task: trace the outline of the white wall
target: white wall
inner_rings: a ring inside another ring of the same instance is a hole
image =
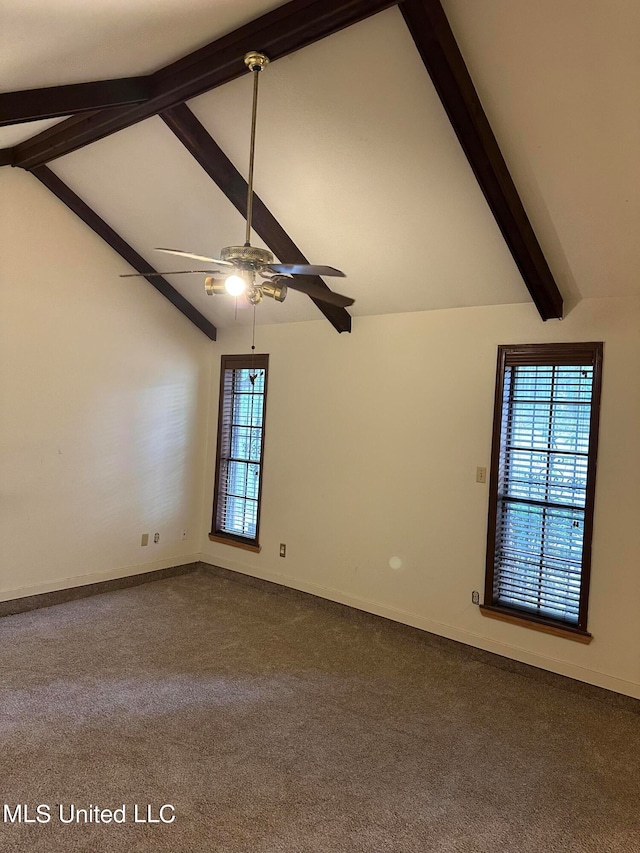
[[[352,335],[337,335],[326,321],[257,328],[257,351],[270,353],[260,555],[208,541],[206,531],[211,509],[217,400],[213,394],[208,458],[209,486],[205,502],[203,549],[209,562],[302,589],[601,686],[640,697],[640,540],[638,536],[640,451],[638,439],[640,419],[640,302],[601,299],[582,301],[564,321],[541,322],[533,306],[521,305],[382,316],[355,320]],[[489,466],[497,344],[552,341],[605,340],[604,369],[589,627],[595,639],[588,646],[485,618],[471,602],[471,590],[483,590],[488,487],[475,482],[476,465]],[[225,332],[212,352],[212,386],[216,389],[220,354],[249,351],[250,331],[238,329]],[[392,555],[402,558],[402,569],[394,571],[388,566]],[[279,542],[287,543],[287,559],[278,558]]]
[[[117,277],[129,267],[33,177],[17,169],[0,169],[0,600],[187,562],[198,558],[209,376],[209,340],[143,280],[128,282]],[[160,532],[160,544],[140,547],[141,533]],[[188,528],[188,540],[180,540],[182,528]]]

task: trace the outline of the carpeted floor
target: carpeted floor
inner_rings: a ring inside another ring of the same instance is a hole
[[[29,820],[38,805],[50,806],[50,823],[24,824],[0,822],[0,849],[4,852],[117,851],[332,853],[336,851],[429,851],[465,853],[632,853],[640,850],[640,715],[597,694],[574,692],[570,682],[545,683],[525,671],[510,672],[447,642],[418,636],[368,616],[349,618],[339,609],[297,595],[198,573],[1,619],[0,624],[0,776],[3,802],[15,818],[15,805],[27,803]],[[124,824],[61,824],[58,804],[68,819],[71,807],[126,808]],[[134,803],[157,819],[162,804],[174,805],[176,818],[172,824],[133,823]]]

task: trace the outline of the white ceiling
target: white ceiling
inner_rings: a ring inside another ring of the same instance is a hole
[[[640,288],[640,108],[640,1],[628,0],[442,0],[449,19],[503,153],[550,265],[564,293],[574,287],[585,297],[638,295]]]
[[[353,316],[528,301],[529,295],[463,155],[398,10],[393,8],[270,65],[262,75],[255,189],[310,261],[344,268],[349,278],[328,280],[332,287],[355,297]],[[640,214],[640,114],[636,106],[640,71],[640,4],[635,0],[473,0],[442,1],[526,208],[562,293],[571,298],[639,293],[640,243],[636,235]],[[150,5],[142,0],[45,3],[26,0],[5,0],[0,21],[10,48],[0,58],[0,77],[6,90],[147,73],[276,6],[279,2],[218,0],[165,0]],[[159,118],[151,119],[51,163],[51,167],[157,269],[188,268],[153,252],[153,246],[168,245],[216,256],[222,246],[243,241],[243,220]],[[251,82],[249,74],[188,104],[244,175],[248,152]],[[200,276],[175,276],[169,280],[219,327],[234,321],[234,305],[224,297],[205,297]],[[258,322],[286,322],[318,318],[318,309],[304,296],[291,292],[283,306],[267,300],[258,308]],[[14,144],[39,124],[0,129],[0,146]],[[250,311],[241,311],[240,322],[249,322]]]
[[[115,78],[150,73],[282,4],[278,0],[135,0],[4,0],[0,6],[0,31],[2,35],[2,50],[0,56],[0,76],[3,91],[7,91]]]

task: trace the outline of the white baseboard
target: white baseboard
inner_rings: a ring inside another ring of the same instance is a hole
[[[117,579],[133,576],[162,569],[177,567],[201,561],[202,555],[197,553],[190,555],[185,555],[178,557],[171,557],[149,562],[107,570],[89,574],[65,577],[28,586],[2,590],[0,592],[0,602],[61,590]]]
[[[199,559],[208,565],[217,566],[315,595],[333,601],[441,636],[548,671],[634,698],[640,699],[640,684],[567,662],[545,657],[513,645],[497,642],[477,634],[426,618],[418,614],[398,609],[370,600],[351,595],[334,588],[326,587],[275,572],[265,572],[257,567],[235,561],[202,554]]]

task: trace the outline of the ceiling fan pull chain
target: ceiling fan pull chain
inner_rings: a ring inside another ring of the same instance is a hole
[[[257,371],[254,370],[255,342],[256,316],[256,305],[254,302],[253,307],[252,339],[251,352],[251,364],[249,376],[250,381],[252,386],[255,386],[255,381],[257,377]]]

